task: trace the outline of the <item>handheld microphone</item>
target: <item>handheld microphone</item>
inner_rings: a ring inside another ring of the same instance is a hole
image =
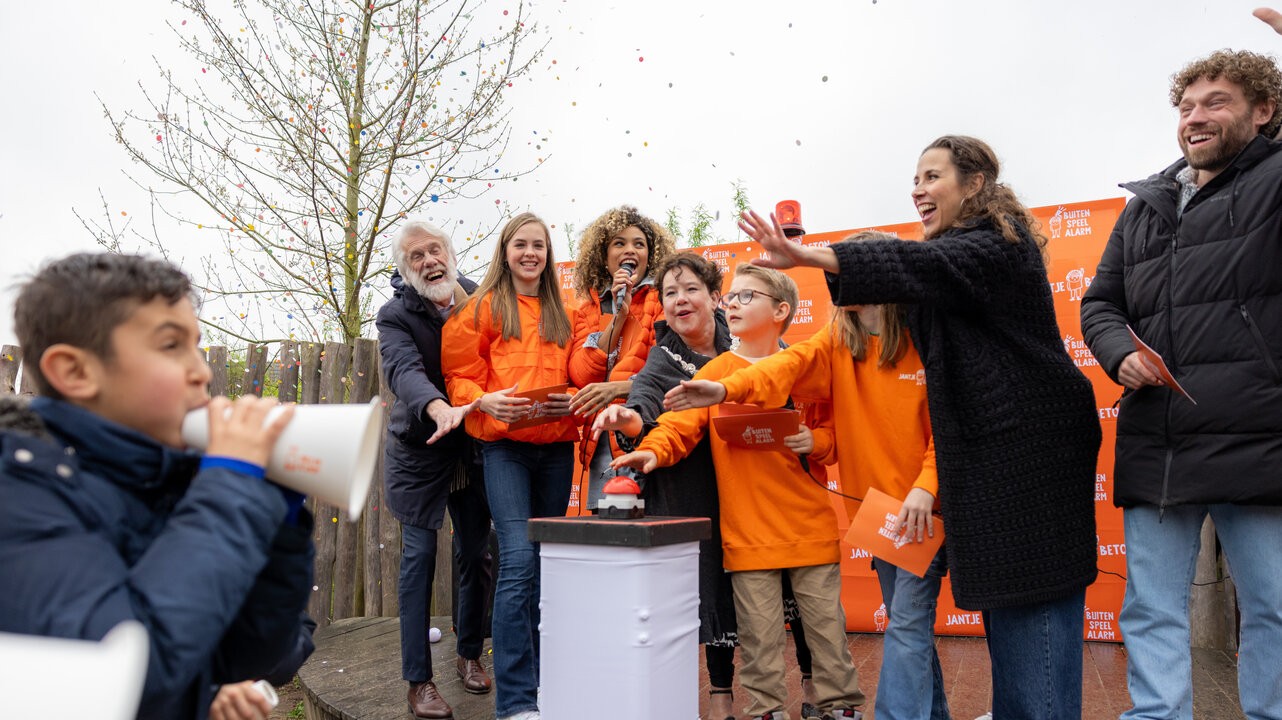
[[[626,260],[620,263],[620,269],[627,271],[629,277],[633,276],[637,268],[637,263],[632,260]],[[625,287],[619,289],[616,295],[614,306],[616,313],[622,305],[627,288]]]

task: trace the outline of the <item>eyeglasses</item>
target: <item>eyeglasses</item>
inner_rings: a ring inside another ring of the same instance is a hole
[[[719,304],[723,307],[728,307],[732,301],[737,301],[739,305],[744,306],[750,305],[756,295],[761,295],[776,300],[780,300],[780,298],[758,290],[749,289],[745,289],[740,291],[727,293],[721,297]]]

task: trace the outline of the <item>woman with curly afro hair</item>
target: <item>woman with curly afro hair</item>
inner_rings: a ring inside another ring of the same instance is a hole
[[[654,272],[675,249],[674,238],[664,226],[639,212],[634,206],[623,205],[606,211],[585,229],[580,240],[573,280],[574,288],[579,304],[575,317],[569,368],[571,383],[580,388],[571,405],[577,415],[590,417],[612,403],[626,398],[632,386],[631,379],[643,366],[654,341],[654,322],[662,317],[662,304],[653,281]],[[617,448],[586,438],[580,446],[580,460],[589,468],[590,478],[586,507],[594,508],[604,483],[603,476]]]

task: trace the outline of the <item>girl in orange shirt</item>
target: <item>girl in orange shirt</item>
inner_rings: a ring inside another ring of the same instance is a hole
[[[664,404],[671,409],[701,407],[726,401],[778,407],[788,400],[832,403],[833,442],[817,442],[810,460],[826,464],[837,462],[844,495],[862,498],[873,487],[903,500],[895,530],[918,540],[934,533],[932,511],[938,486],[922,362],[905,329],[897,305],[866,305],[834,308],[834,321],[809,339],[716,381],[689,381],[668,394]],[[880,719],[940,720],[949,717],[940,665],[933,641],[935,611],[942,577],[947,571],[942,547],[923,579],[880,560],[874,561],[889,617],[875,702],[875,716]],[[857,508],[849,500],[851,517]]]
[[[573,470],[573,444],[579,432],[570,410],[571,394],[551,392],[545,402],[534,404],[517,392],[567,384],[571,324],[562,304],[547,227],[536,215],[522,212],[504,226],[487,274],[471,298],[457,308],[442,330],[442,367],[451,401],[461,406],[479,400],[479,408],[465,419],[466,431],[480,442],[488,500],[501,550],[493,613],[493,663],[496,679],[496,716],[502,720],[537,718],[539,589],[537,554],[527,535],[528,519],[564,515],[568,504]]]

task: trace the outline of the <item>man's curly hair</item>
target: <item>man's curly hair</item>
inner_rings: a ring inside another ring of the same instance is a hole
[[[648,254],[645,277],[653,277],[658,268],[675,250],[675,241],[665,226],[640,213],[634,206],[624,205],[607,211],[592,222],[583,232],[580,239],[573,278],[573,285],[577,296],[587,298],[591,289],[602,291],[610,287],[613,278],[607,270],[606,261],[609,241],[620,231],[630,226],[637,226],[646,237]]]
[[[1170,100],[1173,107],[1178,107],[1188,86],[1201,79],[1213,80],[1223,78],[1241,87],[1248,102],[1252,107],[1272,100],[1274,104],[1274,114],[1260,129],[1260,134],[1270,137],[1275,136],[1282,123],[1282,73],[1272,57],[1247,51],[1234,51],[1225,49],[1192,62],[1171,77]]]

